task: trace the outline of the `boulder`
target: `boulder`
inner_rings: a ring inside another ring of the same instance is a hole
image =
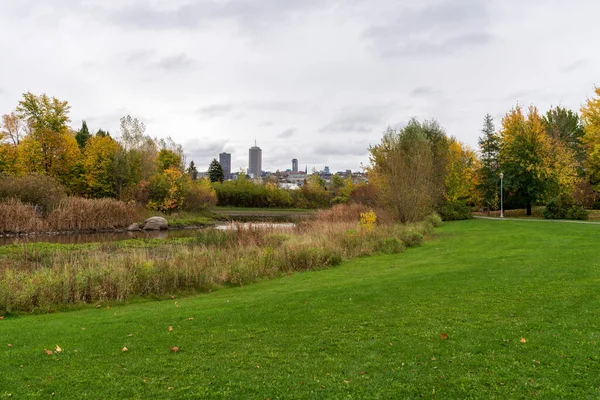
[[[141,228],[144,230],[164,230],[168,229],[168,222],[165,218],[161,217],[152,217],[146,220],[145,219],[144,226]]]
[[[137,223],[132,223],[127,229],[127,231],[140,231],[141,229],[139,224]]]

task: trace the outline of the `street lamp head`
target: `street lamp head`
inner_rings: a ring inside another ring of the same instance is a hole
[[[500,179],[503,179],[504,175],[502,172],[499,174]]]

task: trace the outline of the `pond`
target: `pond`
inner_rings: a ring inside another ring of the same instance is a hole
[[[185,229],[154,231],[147,231],[127,232],[129,231],[115,232],[83,233],[53,234],[49,234],[0,237],[0,246],[15,244],[40,243],[76,244],[106,242],[110,242],[134,239],[166,239],[192,237],[196,235],[198,229],[213,229],[226,230],[249,229],[282,229],[287,230],[296,226],[292,223],[232,223],[230,224],[222,224],[207,228]]]

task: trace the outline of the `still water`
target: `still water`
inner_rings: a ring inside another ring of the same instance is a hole
[[[110,242],[134,239],[162,239],[192,237],[197,234],[198,229],[181,229],[177,230],[147,231],[127,232],[129,231],[119,232],[85,233],[36,235],[4,237],[0,237],[0,246],[15,244],[38,243],[77,244],[87,243]],[[295,223],[233,223],[217,225],[213,228],[198,228],[202,229],[235,230],[240,229],[263,229],[288,230],[295,227]]]

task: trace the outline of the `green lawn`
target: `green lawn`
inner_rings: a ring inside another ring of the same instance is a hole
[[[565,223],[474,220],[445,224],[431,242],[397,255],[369,257],[347,262],[333,269],[297,274],[240,288],[225,289],[193,297],[44,315],[8,317],[0,322],[0,398],[54,397],[59,398],[342,398],[596,398],[600,397],[600,283],[600,226]],[[54,349],[57,343],[64,351],[48,356],[43,349]]]

